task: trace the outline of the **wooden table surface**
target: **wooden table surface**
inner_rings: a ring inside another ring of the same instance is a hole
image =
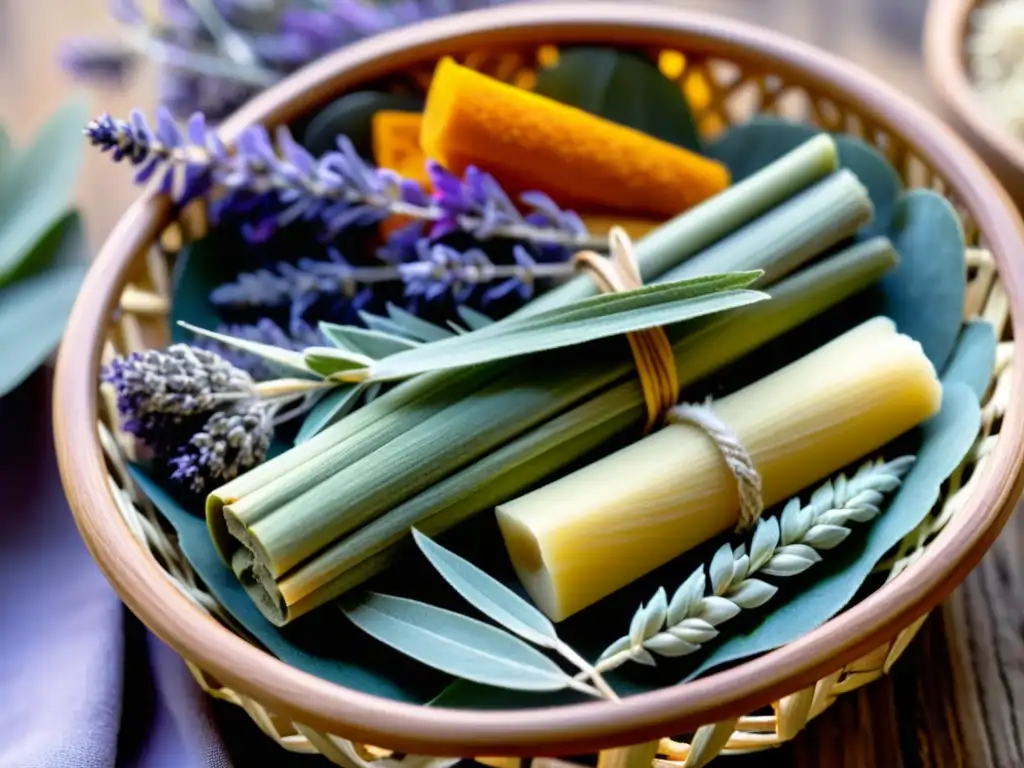
[[[1024,765],[1024,528],[1020,514],[1013,519],[983,563],[940,611],[935,613],[889,676],[842,698],[792,743],[776,751],[720,761],[736,768],[798,766],[810,768],[988,767],[1019,768]],[[661,0],[741,18],[813,42],[875,71],[927,106],[935,106],[920,64],[920,27],[926,0]],[[55,63],[59,41],[74,33],[112,33],[117,27],[106,13],[106,0],[0,0],[0,118],[16,140],[25,140],[74,88]],[[89,152],[77,196],[86,217],[91,242],[97,247],[134,195],[126,169],[112,168],[106,158]],[[134,105],[151,110],[155,99],[148,72],[122,91],[86,91],[94,110],[123,114]],[[269,753],[253,727],[248,747],[237,747],[237,766],[248,766],[250,753],[262,766]],[[310,768],[326,763],[310,757]],[[237,727],[237,716],[225,716]]]

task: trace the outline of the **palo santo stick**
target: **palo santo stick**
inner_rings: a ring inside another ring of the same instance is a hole
[[[681,554],[737,525],[739,503],[736,481],[709,436],[691,425],[673,424],[566,477],[498,507],[497,518],[516,572],[535,603],[553,620],[560,621]],[[879,317],[866,322],[788,366],[714,404],[715,414],[735,431],[762,476],[764,505],[773,505],[869,453],[938,412],[942,386],[918,343],[899,333],[890,319]]]
[[[462,66],[447,56],[438,64],[427,97],[419,143],[425,153],[459,175],[472,164],[519,189],[542,188],[558,202],[583,209],[601,207],[642,215],[673,216],[723,190],[730,183],[729,171],[723,164],[643,133],[541,95],[520,89]]]

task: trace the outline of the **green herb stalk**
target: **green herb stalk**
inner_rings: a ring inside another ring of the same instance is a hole
[[[365,443],[365,455],[393,438],[394,419],[372,437],[363,433],[400,410],[412,406],[421,413],[434,411],[444,403],[455,403],[508,371],[512,364],[505,362],[472,368],[426,374],[407,381],[303,443],[217,489],[207,500],[207,520],[215,545],[227,562],[237,544],[227,530],[222,507],[258,493],[253,509],[272,509],[284,500],[292,498],[323,481],[355,457],[347,453],[340,465],[328,451],[358,434]],[[733,233],[835,171],[839,160],[834,140],[823,134],[813,138],[755,174],[661,226],[638,242],[636,249],[637,262],[644,282],[653,281],[677,265]],[[533,300],[513,316],[518,317],[565,305],[598,292],[590,276],[583,275]],[[239,518],[250,524],[260,517],[257,512],[250,517],[240,513]],[[271,484],[282,477],[284,483]]]
[[[327,546],[433,484],[614,382],[630,358],[625,344],[617,338],[605,344],[592,345],[573,357],[560,352],[562,360],[539,356],[523,362],[509,374],[495,380],[470,397],[421,421],[407,421],[404,433],[355,462],[335,469],[330,477],[277,508],[257,510],[258,519],[242,518],[233,504],[224,510],[237,537],[269,572],[278,578]],[[763,279],[777,279],[850,235],[870,220],[872,206],[864,188],[850,172],[842,171],[811,187],[712,248],[716,253],[713,263],[729,261],[731,268],[764,269]],[[667,280],[693,276],[688,264],[663,276]],[[703,253],[697,259],[708,264]],[[344,443],[335,450],[345,451]]]
[[[620,383],[530,431],[411,498],[321,552],[277,581],[245,548],[238,550],[232,565],[243,584],[268,619],[282,625],[350,590],[387,568],[404,552],[412,526],[431,537],[544,481],[618,436],[638,432],[645,421],[644,399],[635,374],[627,363],[615,369]],[[805,322],[878,280],[898,262],[890,241],[881,237],[853,246],[794,275],[768,290],[772,300],[725,313],[700,323],[699,329],[676,326],[669,328],[681,387],[686,387]]]

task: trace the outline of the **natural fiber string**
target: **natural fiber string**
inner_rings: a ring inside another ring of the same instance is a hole
[[[732,429],[714,413],[709,400],[704,404],[680,404],[673,407],[666,413],[665,420],[669,423],[689,424],[700,428],[712,439],[736,480],[740,498],[740,514],[736,532],[743,533],[749,531],[757,522],[763,510],[762,481],[750,455]]]
[[[650,431],[675,404],[679,386],[672,347],[662,327],[626,334],[633,355],[645,401],[647,413],[646,431]],[[591,251],[582,251],[575,255],[576,264],[586,268],[602,292],[620,292],[637,289],[643,285],[630,238],[622,228],[615,226],[609,232],[610,259]]]
[[[755,525],[763,510],[762,480],[750,456],[732,429],[716,416],[710,405],[676,404],[679,386],[672,347],[662,327],[627,334],[644,396],[647,414],[645,433],[663,420],[672,423],[686,423],[700,428],[712,439],[736,480],[740,498],[740,517],[736,531],[745,532]],[[583,251],[576,254],[575,263],[587,270],[602,292],[621,292],[643,287],[631,240],[622,228],[615,226],[609,233],[610,257],[606,258],[592,251]]]

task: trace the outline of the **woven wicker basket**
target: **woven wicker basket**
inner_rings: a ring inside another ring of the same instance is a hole
[[[332,685],[289,667],[243,639],[191,571],[162,522],[125,473],[125,458],[106,403],[97,386],[98,366],[110,354],[166,343],[169,296],[168,264],[179,245],[204,233],[201,209],[173,217],[168,201],[148,193],[126,213],[97,259],[74,311],[59,359],[55,399],[56,436],[63,480],[82,533],[96,559],[129,607],[188,661],[199,683],[213,695],[243,707],[263,730],[290,751],[322,753],[341,766],[361,766],[423,755],[563,755],[602,751],[602,764],[649,764],[657,753],[668,765],[699,767],[720,754],[771,748],[792,738],[838,697],[885,674],[914,637],[926,615],[974,566],[1000,530],[1021,490],[1023,408],[1014,327],[1024,313],[1024,289],[1018,255],[1024,251],[1023,227],[1007,196],[976,158],[950,131],[883,83],[832,57],[786,38],[713,17],[629,2],[511,6],[445,19],[365,41],[320,61],[250,103],[221,128],[228,142],[247,124],[290,122],[345,91],[364,86],[424,89],[438,57],[447,53],[491,75],[528,86],[537,67],[560,44],[589,42],[635,48],[650,54],[688,90],[703,130],[713,132],[758,110],[775,111],[862,136],[885,152],[910,185],[934,188],[955,202],[968,234],[970,271],[965,316],[988,318],[1002,339],[993,383],[985,399],[983,429],[969,458],[950,480],[941,503],[887,562],[890,578],[884,587],[817,630],[777,651],[695,682],[627,699],[618,707],[599,702],[550,709],[495,713],[430,709],[387,701]],[[516,765],[515,759],[480,758],[491,764]]]
[[[1019,207],[1024,205],[1024,142],[995,121],[973,91],[966,66],[965,41],[969,32],[972,11],[983,4],[983,0],[930,0],[925,22],[924,47],[927,72],[933,88],[940,97],[945,117],[968,141],[993,171]]]

